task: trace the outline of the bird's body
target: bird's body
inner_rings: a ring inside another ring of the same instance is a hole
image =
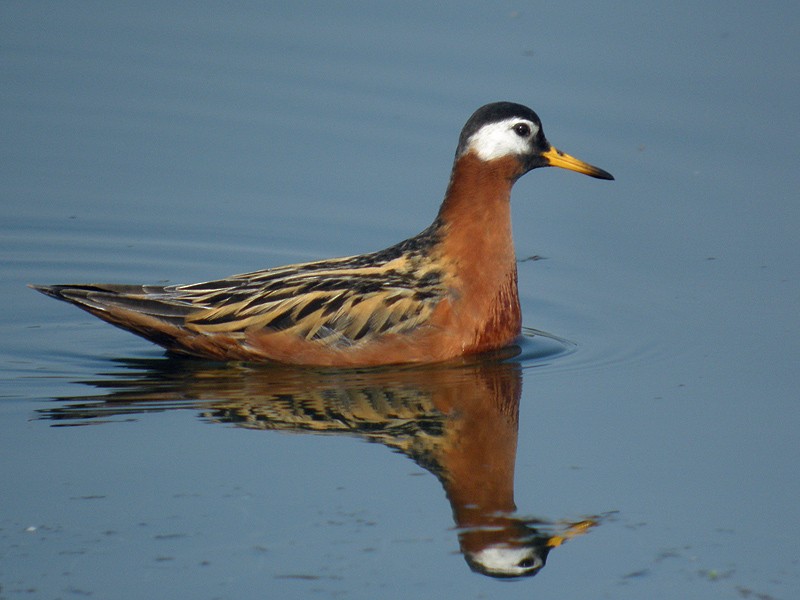
[[[516,264],[511,231],[510,196],[513,183],[527,171],[540,166],[559,166],[609,180],[612,175],[555,150],[545,139],[538,117],[529,108],[513,103],[494,103],[477,110],[463,128],[445,199],[433,224],[420,234],[384,250],[363,255],[278,267],[192,285],[152,286],[102,284],[33,286],[43,293],[74,304],[108,322],[153,341],[173,352],[219,360],[249,360],[312,365],[346,366],[436,362],[500,348],[511,343],[521,331]]]

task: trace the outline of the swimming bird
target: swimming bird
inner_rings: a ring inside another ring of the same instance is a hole
[[[538,167],[556,166],[610,181],[613,175],[558,150],[546,140],[538,114],[526,106],[505,101],[484,105],[472,114],[461,132],[445,197],[433,224],[417,235],[383,250],[367,254],[265,269],[207,282],[184,285],[139,285],[95,284],[31,286],[42,293],[73,304],[110,323],[159,344],[172,353],[225,361],[264,361],[302,365],[355,366],[438,362],[502,348],[512,343],[522,330],[511,222],[510,197],[513,184],[524,174]]]

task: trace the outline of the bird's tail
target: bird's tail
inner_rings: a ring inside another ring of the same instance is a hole
[[[141,336],[168,349],[178,350],[176,342],[186,334],[185,325],[185,317],[198,309],[190,303],[179,299],[170,293],[170,288],[161,286],[123,285],[113,284],[80,284],[76,285],[30,285],[30,287],[46,295],[72,304],[113,325]]]

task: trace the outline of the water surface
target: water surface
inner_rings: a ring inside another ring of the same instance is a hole
[[[431,6],[312,3],[288,8],[203,4],[165,7],[136,4],[5,2],[0,9],[0,298],[6,308],[0,316],[0,597],[227,598],[342,596],[357,598],[795,598],[800,593],[797,496],[800,284],[798,278],[797,72],[799,9],[793,4],[609,4],[441,3]],[[24,287],[27,283],[200,281],[289,262],[379,250],[428,226],[443,194],[460,126],[476,107],[503,98],[536,108],[554,145],[614,173],[615,183],[555,170],[534,171],[515,186],[513,209],[524,323],[557,337],[527,339],[516,356],[448,367],[342,372],[266,369],[169,359],[154,346]],[[536,576],[508,583],[486,575],[475,555],[498,543],[547,562]]]

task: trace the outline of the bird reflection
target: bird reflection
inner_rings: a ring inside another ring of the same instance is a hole
[[[370,369],[319,369],[215,364],[189,360],[128,360],[122,364],[132,372],[128,378],[115,373],[113,377],[86,383],[105,390],[105,395],[59,399],[71,403],[41,411],[41,418],[57,421],[57,425],[81,425],[116,420],[124,415],[178,409],[196,409],[208,422],[232,424],[243,428],[355,436],[387,446],[407,456],[440,479],[452,509],[461,550],[471,570],[494,577],[518,577],[535,575],[544,566],[551,549],[597,525],[598,516],[575,522],[551,522],[526,518],[517,513],[514,498],[514,476],[522,379],[522,365],[498,355],[490,359],[437,366]]]

